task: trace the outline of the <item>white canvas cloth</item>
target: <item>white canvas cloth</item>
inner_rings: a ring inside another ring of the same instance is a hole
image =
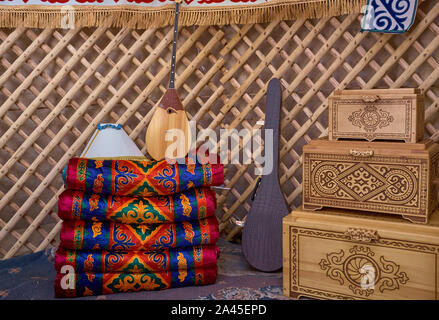
[[[121,125],[109,124],[99,124],[86,146],[81,156],[85,158],[118,158],[141,157],[145,157],[140,150],[123,129]]]

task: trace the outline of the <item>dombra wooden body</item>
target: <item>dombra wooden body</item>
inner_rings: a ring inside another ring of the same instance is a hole
[[[430,214],[437,205],[437,189],[433,184],[438,176],[439,145],[431,140],[425,140],[419,143],[377,142],[353,141],[331,141],[324,138],[311,141],[308,145],[303,147],[303,204],[305,209],[314,210],[326,207],[332,207],[377,212],[400,215],[413,222],[426,223]]]
[[[168,89],[162,99],[149,124],[146,135],[146,146],[149,154],[156,160],[161,160],[165,158],[183,158],[188,152],[191,145],[191,137],[189,123],[186,113],[178,97],[175,89]]]
[[[370,141],[379,139],[386,140],[396,140],[414,143],[421,141],[424,137],[424,98],[419,89],[374,89],[370,90],[337,90],[333,92],[329,98],[329,125],[328,132],[329,140],[336,140],[344,138],[349,139],[357,139]]]
[[[416,225],[396,216],[380,215],[372,213],[366,214],[356,214],[339,209],[326,209],[320,212],[310,212],[299,208],[283,219],[283,292],[285,296],[296,298],[303,296],[325,299],[419,299],[439,300],[439,211],[433,212],[429,225]]]

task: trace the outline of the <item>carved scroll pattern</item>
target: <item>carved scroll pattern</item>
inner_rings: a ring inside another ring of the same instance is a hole
[[[376,131],[381,128],[388,126],[392,122],[394,121],[394,117],[390,115],[390,113],[381,109],[378,110],[377,106],[371,105],[366,105],[364,108],[354,112],[347,118],[353,125],[364,129],[367,133],[371,133]]]
[[[376,257],[374,252],[368,247],[354,245],[347,254],[341,249],[340,251],[328,253],[319,263],[321,270],[326,271],[326,276],[342,285],[347,285],[354,294],[368,297],[377,290],[382,293],[386,290],[398,290],[410,280],[406,273],[400,270],[400,266],[391,260],[387,260],[384,256]]]
[[[424,215],[427,208],[427,195],[426,186],[428,182],[428,169],[426,159],[400,159],[375,155],[368,158],[356,159],[351,155],[336,154],[304,153],[304,189],[304,204],[346,208],[399,214]]]
[[[419,167],[414,166],[392,165],[380,165],[361,162],[342,163],[329,161],[312,164],[313,170],[311,173],[312,195],[326,197],[331,196],[342,199],[346,199],[358,201],[377,201],[382,202],[403,204],[411,206],[417,206],[417,188],[419,176]]]

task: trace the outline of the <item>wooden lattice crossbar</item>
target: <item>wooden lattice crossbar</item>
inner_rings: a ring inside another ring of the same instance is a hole
[[[0,29],[0,259],[41,250],[56,243],[61,224],[57,214],[57,197],[63,189],[60,172],[70,157],[78,156],[99,122],[119,122],[145,154],[144,137],[149,119],[167,87],[172,36],[171,27],[141,30],[96,28],[67,30],[57,29]],[[416,22],[407,34],[397,35],[360,32],[361,15],[351,15],[314,20],[276,21],[265,24],[183,27],[179,39],[176,85],[190,118],[197,121],[198,129],[209,128],[217,131],[223,128],[261,128],[264,117],[266,85],[272,77],[280,77],[283,88],[283,97],[280,150],[280,176],[282,189],[291,209],[301,204],[301,152],[303,145],[312,139],[327,134],[327,98],[334,89],[420,87],[425,93],[426,136],[433,134],[438,126],[439,90],[439,1],[429,0],[420,4]],[[226,186],[232,189],[218,192],[218,215],[221,230],[227,239],[239,238],[241,228],[229,221],[244,220],[251,204],[250,196],[256,183],[253,164],[228,164],[226,168]]]

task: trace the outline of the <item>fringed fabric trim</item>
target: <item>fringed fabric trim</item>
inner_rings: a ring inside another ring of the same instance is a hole
[[[132,5],[100,6],[68,6],[74,10],[68,11],[65,6],[32,5],[10,6],[0,6],[0,27],[60,28],[85,27],[125,27],[139,29],[155,28],[174,24],[174,5],[166,5],[159,7],[143,7]],[[291,20],[305,18],[320,18],[360,12],[361,8],[366,4],[366,0],[279,0],[275,0],[264,4],[213,7],[209,8],[201,7],[182,7],[180,12],[179,23],[184,26],[199,25],[216,25],[262,23],[277,20]]]

